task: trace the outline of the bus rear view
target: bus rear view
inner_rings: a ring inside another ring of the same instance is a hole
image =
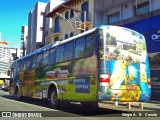
[[[99,84],[98,99],[101,101],[105,100],[118,101],[129,102],[144,101],[148,101],[150,98],[151,94],[150,87],[151,89],[150,78],[150,74],[148,58],[146,47],[146,43],[144,38],[143,35],[129,29],[124,28],[120,27],[111,26],[105,27],[107,26],[102,26],[98,29],[97,29],[99,41],[99,69],[98,67]]]

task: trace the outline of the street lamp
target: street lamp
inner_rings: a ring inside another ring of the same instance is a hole
[[[68,6],[62,5],[62,7],[73,10],[75,12],[73,13],[78,12],[84,14],[84,23],[86,23],[86,18],[87,20],[86,15],[87,14],[85,10],[84,12],[70,7]],[[85,32],[86,28],[86,24],[84,24],[84,29],[83,29]],[[78,16],[79,15],[76,15],[78,18],[80,22],[81,22],[81,21]]]

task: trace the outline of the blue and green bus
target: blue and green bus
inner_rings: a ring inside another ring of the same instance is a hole
[[[72,102],[79,102],[84,103],[87,105],[98,105],[98,102],[103,101],[137,102],[142,101],[149,101],[151,94],[150,74],[148,58],[145,39],[141,34],[132,30],[126,28],[114,26],[102,25],[93,29],[92,29],[80,34],[64,40],[55,42],[37,50],[36,51],[17,60],[13,63],[11,68],[12,74],[12,78],[10,86],[10,94],[16,95],[19,100],[24,96],[28,97],[37,98],[48,99],[51,107],[54,108],[58,108],[63,101]]]

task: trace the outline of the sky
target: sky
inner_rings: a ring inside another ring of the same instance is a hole
[[[1,40],[8,42],[8,46],[14,48],[20,48],[21,42],[22,42],[21,37],[21,26],[24,25],[28,26],[28,15],[29,13],[34,7],[38,1],[41,2],[48,2],[48,0],[0,0],[0,26]]]

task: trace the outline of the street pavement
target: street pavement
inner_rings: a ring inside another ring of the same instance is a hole
[[[110,120],[117,120],[117,118],[120,120],[124,120],[127,118],[129,118],[131,120],[150,120],[151,118],[151,117],[147,117],[146,118],[145,113],[149,114],[150,112],[153,113],[158,113],[154,110],[158,110],[159,113],[160,111],[160,102],[155,101],[151,101],[148,103],[144,103],[144,109],[139,109],[137,106],[140,104],[135,102],[131,103],[131,109],[129,109],[126,107],[126,103],[117,103],[119,104],[118,106],[114,106],[114,102],[107,101],[98,103],[100,107],[98,110],[94,111],[87,111],[78,103],[71,104],[69,108],[67,109],[62,109],[58,110],[50,109],[48,104],[46,104],[46,101],[37,99],[27,99],[23,101],[17,101],[15,97],[11,95],[8,94],[8,92],[4,92],[0,90],[0,112],[6,112],[4,111],[11,112],[9,111],[14,112],[38,112],[42,113],[43,118],[25,118],[28,120],[59,120],[68,120],[72,119],[81,120],[81,119],[88,120],[105,120],[107,116]],[[152,119],[157,120],[159,120],[159,117],[152,117]],[[0,117],[0,120],[8,120],[8,118],[4,118]],[[21,118],[13,117],[15,118],[11,118],[15,120],[20,120]],[[131,117],[129,116],[132,115],[137,115],[133,117]],[[144,117],[139,116],[139,113],[141,116],[141,113]],[[46,119],[46,113],[48,117]],[[55,116],[55,118],[54,118],[50,116]],[[159,116],[160,114],[160,113],[158,114]]]
[[[132,111],[133,109],[137,111],[138,110],[142,110],[139,108],[139,104],[143,104],[143,110],[146,111],[152,111],[153,110],[160,111],[160,101],[150,101],[148,102],[130,102],[130,106],[131,106],[130,110]],[[127,108],[127,103],[129,102],[118,102],[118,104],[117,108],[120,107],[124,106],[123,107],[123,109],[126,109]],[[114,104],[114,102],[112,101],[104,101],[100,103],[109,104]],[[126,107],[126,108],[124,107],[125,105]]]

